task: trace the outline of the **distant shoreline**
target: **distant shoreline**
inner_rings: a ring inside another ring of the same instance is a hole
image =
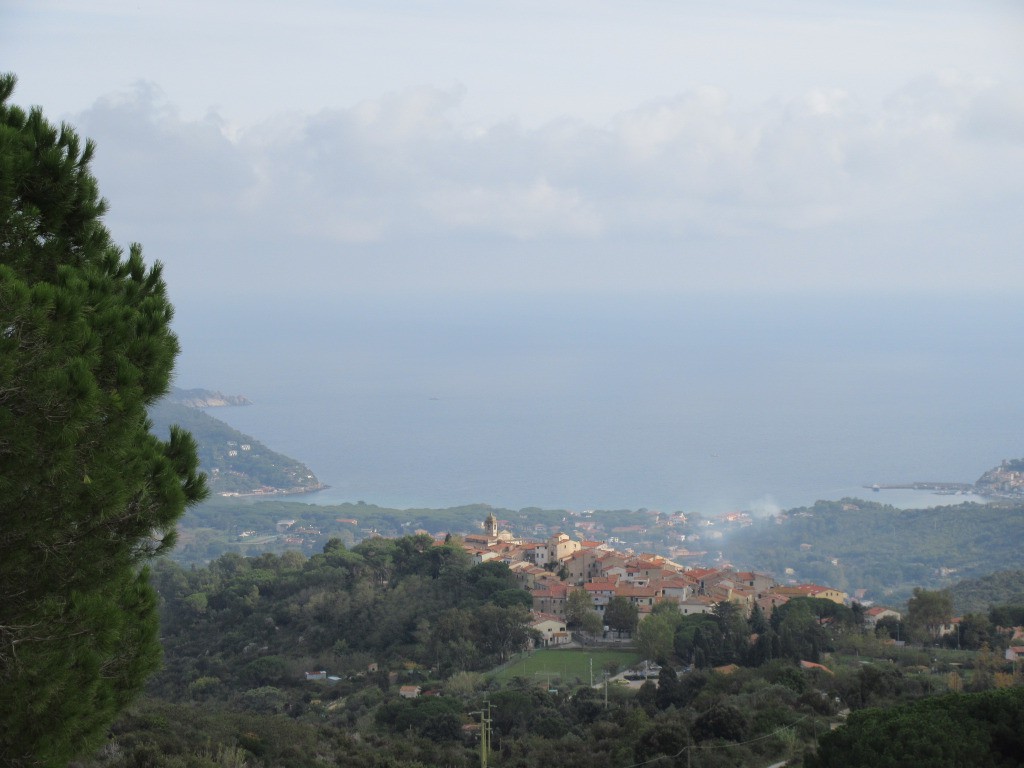
[[[1015,491],[1003,492],[989,488],[981,487],[976,484],[940,482],[914,482],[910,483],[875,484],[861,486],[871,491],[906,490],[927,491],[939,496],[971,495],[984,499],[986,503],[996,500],[1005,500],[1018,501],[1024,498],[1024,494]]]
[[[973,493],[977,495],[987,495],[978,491],[974,484],[941,482],[914,482],[910,483],[880,484],[866,485],[862,487],[871,490],[922,490],[935,491],[939,493]]]
[[[275,489],[264,491],[240,492],[219,492],[217,495],[224,498],[254,498],[284,496],[293,496],[309,494],[329,489],[331,486],[324,484],[319,484],[318,486],[309,488],[279,489]]]

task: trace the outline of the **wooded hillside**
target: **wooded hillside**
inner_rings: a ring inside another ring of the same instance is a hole
[[[903,509],[855,499],[837,501],[820,501],[811,507],[794,509],[759,522],[728,537],[721,547],[725,556],[739,566],[765,569],[782,579],[790,568],[796,580],[827,584],[851,593],[858,589],[869,589],[872,598],[896,603],[907,598],[914,586],[930,589],[942,588],[964,578],[985,576],[997,570],[1020,567],[1020,552],[1024,550],[1024,504],[968,504],[928,509]]]

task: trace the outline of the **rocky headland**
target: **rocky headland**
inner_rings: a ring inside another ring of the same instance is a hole
[[[225,395],[218,391],[198,388],[188,389],[172,388],[167,398],[171,402],[194,408],[204,408],[252,405],[252,401],[242,395]]]

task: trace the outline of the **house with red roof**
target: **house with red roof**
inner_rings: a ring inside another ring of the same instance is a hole
[[[864,610],[863,617],[864,625],[872,629],[876,627],[879,621],[885,618],[892,618],[898,621],[901,619],[901,614],[895,610],[881,606],[874,606]]]
[[[655,604],[659,599],[659,591],[658,587],[650,584],[640,585],[625,583],[620,583],[615,590],[615,597],[624,597],[637,607],[641,615],[649,613]]]
[[[674,602],[678,604],[685,600],[692,592],[692,585],[690,581],[680,576],[676,575],[670,578],[663,579],[658,582],[661,597],[666,600]]]
[[[616,593],[616,589],[619,583],[619,579],[612,577],[593,579],[582,586],[587,593],[595,610],[602,615],[609,601]]]
[[[577,585],[582,584],[602,574],[602,561],[607,553],[593,547],[585,547],[573,553],[562,563],[569,574],[568,580]]]
[[[545,566],[549,561],[549,552],[546,543],[535,543],[522,544],[522,552],[524,559],[529,561],[538,566]]]
[[[810,597],[822,599],[827,599],[842,605],[846,602],[848,596],[845,593],[835,589],[812,584],[801,584],[803,585],[775,587],[774,591],[790,598],[799,597]]]
[[[790,598],[785,595],[780,594],[773,590],[771,590],[754,599],[756,603],[765,617],[770,619],[776,608],[788,602]]]
[[[569,586],[560,582],[547,584],[532,591],[533,605],[533,611],[541,613],[545,613],[565,617],[565,609]]]

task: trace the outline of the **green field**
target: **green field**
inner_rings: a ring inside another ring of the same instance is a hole
[[[606,665],[613,661],[617,666],[617,671],[621,671],[642,660],[639,653],[631,650],[543,649],[523,655],[494,673],[494,678],[504,686],[516,676],[542,684],[553,684],[557,681],[574,684],[589,683],[592,659],[593,679],[595,684],[602,680]]]

